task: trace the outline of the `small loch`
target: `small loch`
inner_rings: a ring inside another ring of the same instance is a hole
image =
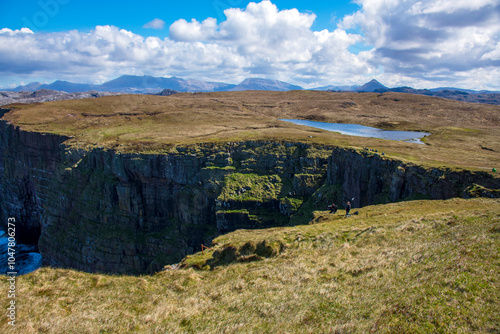
[[[384,130],[376,128],[355,124],[330,123],[314,121],[290,119],[279,119],[282,121],[321,129],[340,133],[346,135],[377,138],[382,139],[389,140],[402,141],[419,144],[424,144],[421,140],[422,138],[430,135],[430,133],[409,131],[402,131]]]

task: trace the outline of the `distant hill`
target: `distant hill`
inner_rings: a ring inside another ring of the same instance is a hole
[[[374,79],[369,82],[356,89],[356,91],[361,92],[374,92],[378,90],[383,90],[388,89],[387,87],[383,85],[379,82],[376,80]]]
[[[471,94],[485,94],[500,93],[500,91],[496,91],[482,90],[478,91],[476,90],[466,89],[451,87],[440,87],[438,88],[434,88],[429,90],[433,92],[448,90],[451,91],[460,91],[465,92]]]
[[[63,91],[68,93],[81,92],[85,92],[95,90],[102,91],[99,89],[99,85],[87,84],[75,83],[64,81],[58,80],[50,84],[44,84],[37,82],[30,83],[26,85],[17,87],[13,89],[4,91],[8,91],[18,92],[25,91],[34,91],[44,89],[58,91]]]
[[[430,89],[432,90],[424,89],[416,89],[409,87],[399,87],[395,88],[376,89],[375,92],[383,93],[386,92],[396,92],[430,96],[449,99],[473,103],[480,103],[496,105],[500,105],[500,93],[496,92],[480,93],[476,91],[452,88],[450,89],[440,90]],[[476,93],[469,93],[474,92]]]
[[[56,81],[48,85],[43,85],[38,89],[47,89],[68,92],[66,93],[83,92],[97,90],[101,91],[103,90],[99,89],[99,85],[88,84],[74,83],[66,81]]]
[[[390,88],[392,89],[387,88],[382,90],[377,90],[377,92],[383,92],[388,91],[405,93],[414,94],[424,95],[431,96],[433,95],[433,92],[431,90],[425,89],[416,89],[409,87],[398,87],[396,88]]]
[[[500,93],[471,94],[461,91],[453,91],[446,90],[442,91],[433,92],[432,96],[461,101],[465,102],[480,103],[498,105],[500,105]]]
[[[299,86],[293,85],[282,81],[265,79],[259,78],[248,78],[230,90],[231,91],[259,90],[281,91],[298,90],[303,90],[303,88]]]
[[[329,86],[325,86],[313,88],[310,90],[325,91],[355,91],[361,86],[357,85],[327,85]]]
[[[329,91],[340,91],[361,92],[374,92],[380,90],[387,90],[389,89],[378,81],[372,78],[372,80],[360,86],[358,85],[332,85],[315,88],[312,90]]]
[[[163,77],[124,75],[99,85],[85,84],[74,83],[65,81],[56,81],[50,84],[32,83],[12,89],[7,89],[4,91],[32,91],[42,89],[48,89],[61,91],[70,93],[75,92],[81,92],[93,90],[98,91],[147,94],[156,94],[166,89],[173,90],[179,92],[204,92],[227,91],[262,90],[280,91],[297,90],[302,90],[302,87],[281,81],[258,78],[250,78],[246,79],[237,85],[218,82],[209,82],[192,79],[185,79],[174,77],[167,78]]]
[[[160,92],[165,89],[170,89],[182,92],[199,92],[226,91],[236,86],[231,84],[216,82],[208,82],[191,79],[185,79],[173,77],[169,78],[145,76],[124,75],[115,79],[106,82],[100,85],[76,83],[65,81],[56,81],[50,84],[43,84],[36,82],[26,85],[17,87],[13,89],[5,89],[5,91],[12,91],[16,92],[27,91],[35,91],[41,89],[55,90],[68,93],[93,91],[106,92],[134,93],[145,94],[155,94]]]
[[[2,91],[11,91],[15,92],[28,91],[35,91],[39,89],[41,89],[39,88],[45,84],[38,82],[31,82],[30,84],[24,85],[19,86],[13,89],[5,89]]]
[[[222,91],[227,90],[235,86],[235,85],[217,82],[207,82],[191,79],[185,79],[174,77],[167,78],[161,77],[124,75],[120,77],[104,83],[100,85],[99,90],[103,91],[133,93],[151,93],[155,94],[165,89],[169,89],[181,92],[201,92]]]

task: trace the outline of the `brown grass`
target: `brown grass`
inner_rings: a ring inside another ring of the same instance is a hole
[[[497,137],[500,129],[500,106],[475,104],[402,93],[336,93],[305,91],[279,92],[234,92],[179,94],[167,97],[138,95],[116,96],[85,100],[70,100],[23,106],[18,105],[2,118],[27,130],[61,134],[75,137],[67,143],[81,147],[106,147],[121,151],[164,152],[174,145],[194,144],[204,142],[255,140],[276,140],[299,141],[343,146],[368,147],[405,160],[436,166],[443,166],[489,170],[500,165],[500,142]],[[352,123],[389,129],[426,131],[433,134],[424,141],[429,145],[421,145],[368,138],[354,137],[282,122],[280,118],[296,118],[330,122]]]

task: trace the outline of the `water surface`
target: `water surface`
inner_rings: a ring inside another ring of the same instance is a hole
[[[346,135],[365,137],[369,137],[389,140],[402,141],[421,144],[425,144],[420,139],[431,134],[430,133],[409,131],[384,130],[380,129],[356,124],[352,124],[330,123],[313,121],[288,119],[281,119],[281,121],[290,122],[295,124],[302,125],[340,133]]]
[[[38,253],[38,249],[36,245],[28,245],[17,243],[15,247],[15,271],[19,275],[27,274],[41,267],[42,263],[42,258],[40,253]],[[6,275],[7,273],[13,271],[8,268],[8,237],[6,233],[2,230],[0,230],[0,274]]]

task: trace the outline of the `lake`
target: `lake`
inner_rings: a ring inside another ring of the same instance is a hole
[[[389,140],[402,141],[420,144],[424,144],[420,139],[431,134],[430,133],[409,131],[384,130],[376,128],[355,124],[330,123],[304,120],[286,119],[281,119],[280,120],[292,123],[321,129],[340,133],[346,135],[365,137],[369,137]]]

